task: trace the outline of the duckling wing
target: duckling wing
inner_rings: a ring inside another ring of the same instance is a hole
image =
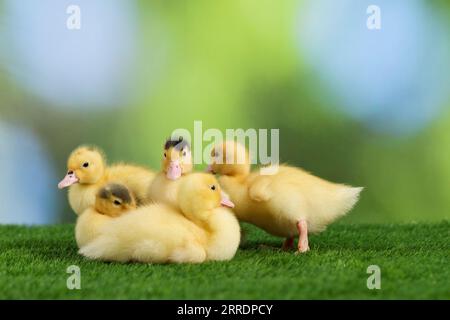
[[[253,200],[259,202],[265,202],[270,200],[273,196],[273,194],[271,186],[271,178],[267,176],[258,176],[249,184],[248,191],[249,197]]]

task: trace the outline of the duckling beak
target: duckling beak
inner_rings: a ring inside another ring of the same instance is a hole
[[[71,171],[67,173],[67,174],[62,181],[59,182],[58,187],[60,189],[62,189],[70,186],[78,182],[79,182],[79,180],[76,176],[74,172]]]
[[[178,160],[174,160],[169,163],[169,166],[166,173],[166,177],[171,180],[176,180],[181,177],[182,173],[181,165],[180,164]]]
[[[235,206],[234,203],[230,200],[228,195],[224,192],[222,190],[221,195],[221,200],[220,204],[225,207],[232,208],[236,207]]]

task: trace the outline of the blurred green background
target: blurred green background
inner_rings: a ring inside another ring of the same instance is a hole
[[[2,0],[0,8],[0,223],[57,223],[75,221],[75,216],[68,207],[65,192],[55,187],[65,173],[66,158],[72,149],[81,144],[96,144],[105,150],[111,162],[121,160],[144,164],[158,169],[164,140],[176,128],[193,129],[194,120],[202,120],[204,130],[210,128],[280,128],[280,160],[302,167],[323,178],[366,188],[358,205],[343,221],[350,222],[385,222],[434,221],[449,218],[450,206],[450,85],[450,3],[446,1],[377,1],[381,11],[381,30],[371,30],[366,27],[368,1],[274,1],[264,0],[228,1],[123,1],[117,0],[51,1]],[[66,27],[67,6],[77,4],[81,11],[81,30],[71,30]]]

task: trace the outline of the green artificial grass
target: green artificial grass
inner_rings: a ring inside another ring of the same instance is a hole
[[[450,299],[449,242],[450,223],[445,221],[437,224],[380,225],[334,225],[320,235],[310,237],[311,251],[301,255],[279,251],[282,239],[272,237],[248,224],[243,226],[245,236],[235,258],[228,262],[210,262],[199,265],[150,265],[134,263],[122,264],[89,261],[77,254],[77,248],[74,238],[73,225],[61,225],[37,227],[0,226],[0,299],[7,299],[244,299],[417,299]],[[366,285],[368,265],[378,265],[381,270],[381,290],[369,290]],[[65,281],[71,275],[65,272],[69,265],[78,265],[81,271],[81,290],[68,290]]]

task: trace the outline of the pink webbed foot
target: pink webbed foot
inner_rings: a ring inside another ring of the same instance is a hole
[[[308,235],[307,222],[304,220],[299,220],[297,223],[297,227],[299,234],[298,249],[297,253],[302,253],[306,252],[310,250],[309,245],[308,239]]]

